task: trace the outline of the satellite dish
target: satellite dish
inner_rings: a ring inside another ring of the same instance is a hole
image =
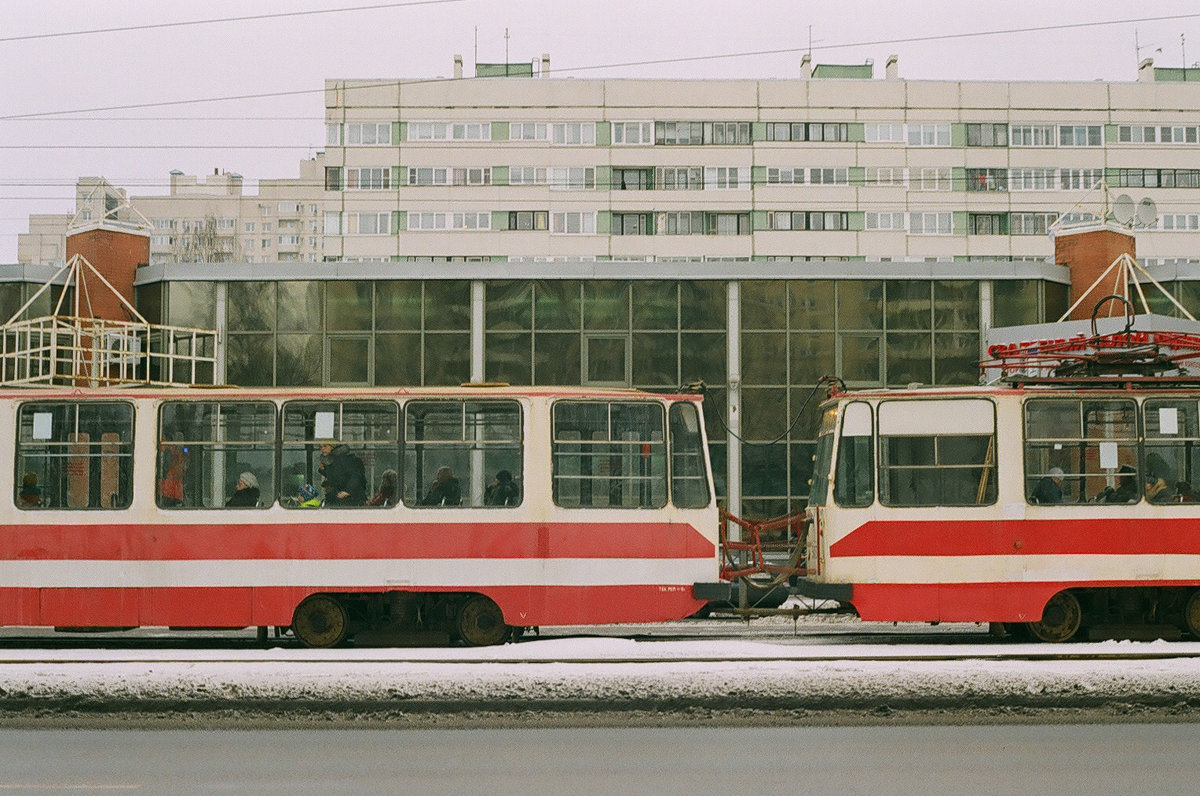
[[[1155,224],[1158,218],[1156,204],[1151,198],[1147,197],[1142,199],[1137,205],[1136,214],[1136,219],[1139,225],[1143,227],[1150,227]]]
[[[1134,219],[1135,215],[1134,203],[1131,197],[1126,194],[1121,194],[1115,200],[1112,209],[1113,215],[1116,221],[1123,225],[1130,225]]]

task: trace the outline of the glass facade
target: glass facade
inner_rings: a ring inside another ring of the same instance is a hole
[[[204,282],[169,281],[138,287],[138,300],[150,314],[176,324],[216,326],[217,291],[225,290],[226,382],[249,386],[438,386],[481,380],[531,386],[552,385],[628,386],[667,391],[698,382],[706,384],[704,410],[718,496],[727,498],[728,434],[725,427],[731,397],[740,408],[740,509],[746,516],[777,516],[801,507],[808,496],[822,375],[838,375],[850,387],[975,384],[984,327],[1055,320],[1067,307],[1068,286],[1043,280],[911,279],[654,279],[600,280],[539,277],[515,279],[335,279]],[[729,394],[731,340],[739,357],[739,390]],[[482,349],[472,353],[472,318],[479,318]],[[736,330],[727,328],[732,309],[741,322]],[[983,317],[984,297],[990,290],[990,318]]]

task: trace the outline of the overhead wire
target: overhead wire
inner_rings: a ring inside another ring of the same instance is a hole
[[[556,73],[573,73],[644,66],[700,62],[725,59],[800,53],[815,50],[830,50],[893,44],[922,43],[945,40],[959,40],[989,36],[1010,35],[1200,18],[1198,13],[1136,17],[1121,19],[1020,27],[959,33],[866,40],[853,42],[699,55],[562,67],[556,67]],[[295,90],[124,104],[32,113],[0,115],[0,121],[158,107],[173,107],[218,102],[310,95],[324,93],[326,87],[316,89]],[[438,83],[498,79],[493,77],[466,76],[462,77],[366,81],[360,84],[343,86],[344,91],[354,91]],[[424,2],[452,2],[456,0],[424,0]]]
[[[27,34],[0,37],[0,43],[4,43],[125,32],[138,32],[152,30],[240,22],[256,21],[285,18],[294,18],[362,11],[385,10],[406,7],[460,3],[465,0],[407,0],[403,2],[396,2],[356,6],[271,13],[159,23],[145,23],[134,25],[71,31],[64,31],[36,34]]]

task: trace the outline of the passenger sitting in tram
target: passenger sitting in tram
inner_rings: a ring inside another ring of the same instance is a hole
[[[258,507],[260,497],[260,488],[256,476],[251,472],[247,471],[240,474],[235,486],[235,490],[224,506],[228,507]]]
[[[456,506],[461,504],[461,488],[459,480],[454,476],[451,468],[447,466],[441,466],[436,472],[434,481],[422,501],[422,505],[429,506]]]
[[[383,472],[378,492],[367,502],[367,506],[390,506],[395,504],[398,492],[398,475],[396,470],[388,469]]]
[[[485,490],[484,503],[489,506],[511,506],[519,504],[519,490],[509,470],[503,469],[497,472],[495,479]]]
[[[38,475],[34,472],[30,471],[25,473],[22,479],[18,497],[19,504],[21,508],[35,508],[42,506],[42,491],[38,484]]]
[[[1031,502],[1039,504],[1052,504],[1061,503],[1063,498],[1062,484],[1064,476],[1062,468],[1056,466],[1050,468],[1047,474],[1039,481],[1030,497]]]
[[[318,508],[322,506],[319,490],[311,484],[306,483],[300,489],[298,493],[299,507],[304,508]]]
[[[1145,497],[1150,501],[1159,503],[1171,501],[1173,495],[1173,491],[1170,485],[1174,480],[1174,473],[1161,456],[1155,452],[1150,452],[1146,458]]]
[[[1115,491],[1110,485],[1097,495],[1094,502],[1115,503],[1124,503],[1135,502],[1138,498],[1138,492],[1136,476],[1136,470],[1129,465],[1121,465],[1118,471],[1118,483]]]

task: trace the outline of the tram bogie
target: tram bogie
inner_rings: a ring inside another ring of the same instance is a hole
[[[478,645],[501,643],[526,626],[665,621],[690,615],[719,587],[718,521],[698,396],[649,394],[631,390],[466,388],[416,390],[315,390],[11,391],[0,395],[0,462],[0,489],[8,488],[13,507],[0,518],[0,625],[98,627],[289,627],[300,642],[319,647],[392,636]]]

